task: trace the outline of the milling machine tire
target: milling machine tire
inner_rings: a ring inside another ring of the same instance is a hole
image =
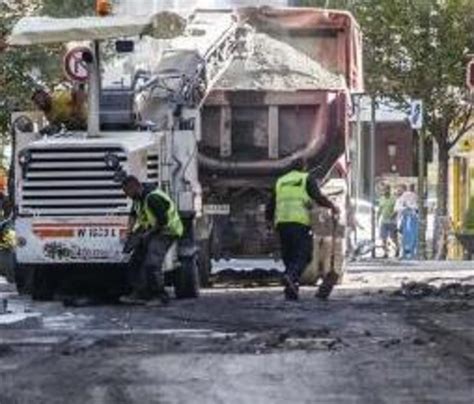
[[[179,268],[175,270],[174,285],[175,295],[177,299],[182,299],[199,298],[199,285],[200,283],[199,278],[198,259],[196,255],[189,257],[183,257]]]
[[[27,294],[31,292],[32,278],[32,273],[33,269],[29,267],[16,263],[14,270],[14,281],[18,294],[22,295]]]
[[[8,283],[15,283],[15,254],[13,250],[0,250],[0,261],[1,267],[0,272],[1,275],[5,276]]]
[[[35,268],[33,270],[31,288],[31,295],[33,300],[42,301],[50,301],[54,299],[55,292],[57,287],[57,282],[56,275],[55,271],[48,268]]]

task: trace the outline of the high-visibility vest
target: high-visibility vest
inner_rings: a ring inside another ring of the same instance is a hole
[[[307,191],[307,186],[308,174],[294,170],[279,178],[277,182],[275,191],[276,197],[275,224],[288,223],[296,223],[308,226],[311,226],[311,210],[312,200]]]
[[[169,203],[169,207],[166,213],[167,221],[162,233],[168,235],[175,237],[182,237],[184,230],[182,222],[175,204],[167,194],[159,189],[156,189],[148,194],[144,201],[135,201],[133,208],[137,218],[134,230],[140,228],[147,230],[156,226],[156,217],[154,213],[150,208],[148,202],[150,197],[154,196],[158,196],[164,199]]]
[[[75,124],[79,124],[87,122],[87,115],[86,104],[76,100],[71,91],[63,90],[57,90],[51,94],[51,110],[45,114],[50,124],[60,125],[63,124],[67,127],[74,127]]]

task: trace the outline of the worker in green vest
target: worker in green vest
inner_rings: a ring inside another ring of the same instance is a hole
[[[312,261],[313,242],[311,226],[311,211],[313,201],[322,206],[331,210],[335,216],[339,213],[339,209],[325,196],[321,193],[315,175],[305,172],[306,164],[305,160],[301,159],[295,162],[292,169],[277,180],[273,195],[267,210],[267,219],[272,220],[279,234],[281,247],[281,256],[286,269],[283,278],[285,299],[290,300],[297,300],[299,291],[299,279],[307,266]],[[316,296],[324,299],[328,297],[332,289],[323,282]]]
[[[166,305],[169,301],[169,297],[165,289],[162,266],[167,252],[174,242],[178,240],[183,234],[184,229],[176,205],[166,193],[159,188],[151,187],[141,184],[135,176],[129,176],[122,182],[124,193],[133,200],[133,205],[129,225],[129,241],[126,245],[125,252],[133,252],[130,264],[130,281],[132,288],[132,294],[120,297],[121,302],[131,304],[151,304],[162,303]]]

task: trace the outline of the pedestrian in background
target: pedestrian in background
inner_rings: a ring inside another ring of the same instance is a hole
[[[403,198],[402,197],[405,193],[407,190],[407,186],[404,184],[402,184],[397,187],[395,194],[395,207],[394,207],[397,217],[397,227],[399,228],[400,223],[401,219],[401,214],[404,208]]]
[[[418,196],[416,193],[415,185],[411,184],[403,193],[400,197],[399,205],[401,210],[400,215],[400,230],[402,241],[402,258],[407,259],[412,259],[416,257],[418,244],[418,230],[419,226],[418,207]]]
[[[396,202],[394,197],[391,194],[391,189],[388,184],[384,189],[383,193],[379,200],[378,206],[377,217],[379,224],[380,237],[382,241],[384,254],[384,258],[388,258],[388,241],[391,240],[397,248],[398,244],[397,235],[397,217],[395,207]]]

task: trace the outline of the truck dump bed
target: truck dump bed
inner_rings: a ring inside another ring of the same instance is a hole
[[[289,167],[294,159],[303,156],[328,169],[344,151],[349,97],[351,90],[361,90],[359,30],[350,14],[310,9],[240,9],[241,17],[249,22],[256,32],[250,36],[252,53],[248,58],[234,60],[207,100],[203,116],[203,141],[201,145],[201,164],[203,169],[227,175],[275,175]],[[335,144],[340,146],[335,150]]]

